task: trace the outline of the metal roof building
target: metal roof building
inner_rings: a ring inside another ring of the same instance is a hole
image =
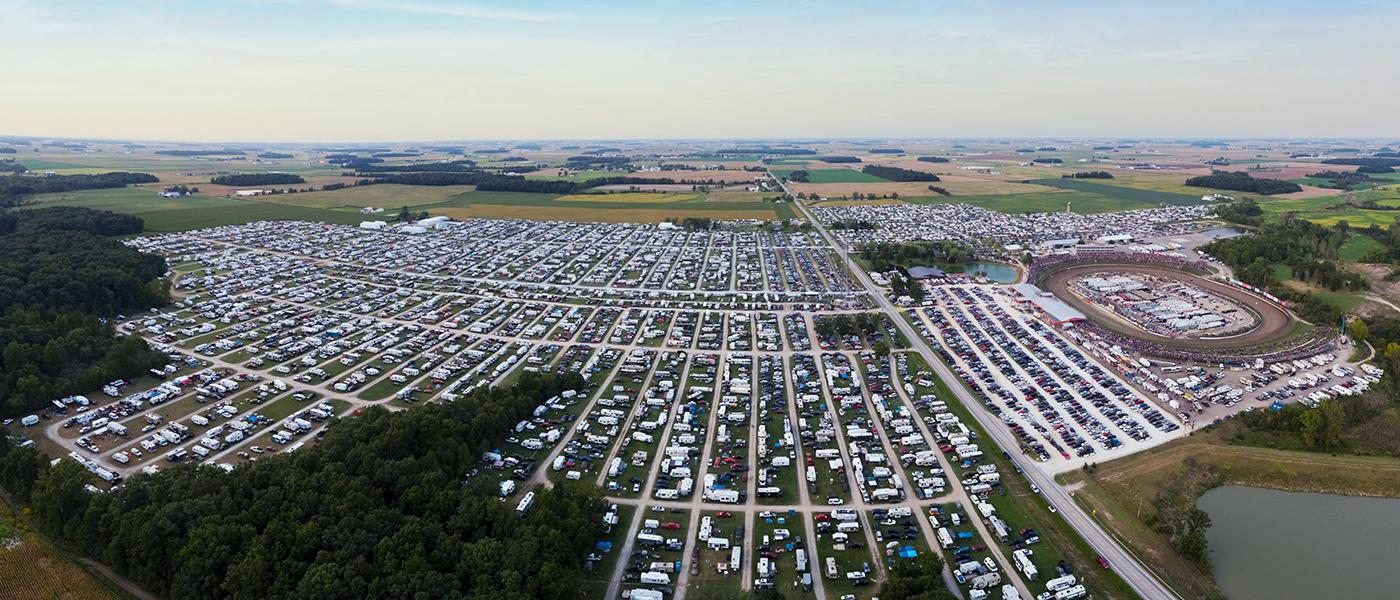
[[[1071,322],[1082,321],[1086,318],[1084,314],[1051,294],[1042,290],[1033,284],[1023,283],[1011,286],[1023,299],[1036,305],[1048,318],[1053,324],[1060,325]]]

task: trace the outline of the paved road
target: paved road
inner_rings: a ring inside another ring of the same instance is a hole
[[[1176,600],[1178,596],[1093,521],[1090,517],[1052,477],[1033,462],[1022,461],[1026,476],[1041,489],[1047,500],[1095,551],[1110,562],[1122,578],[1142,597],[1148,600]],[[800,200],[796,206],[813,226],[851,266],[851,270],[910,341],[913,349],[921,354],[985,430],[1003,448],[1019,448],[1016,439],[996,418],[982,410],[981,403],[961,384],[961,380],[945,365],[920,334],[916,331],[863,270],[850,261],[849,250],[814,217]]]

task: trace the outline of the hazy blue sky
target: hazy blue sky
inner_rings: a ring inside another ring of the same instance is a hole
[[[318,141],[531,138],[1075,135],[1140,136],[1400,136],[1400,2],[1213,1],[1209,2],[827,1],[681,1],[508,2],[481,0],[122,0],[0,0],[0,134],[19,134],[210,140]]]

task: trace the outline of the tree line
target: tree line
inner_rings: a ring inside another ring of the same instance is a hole
[[[276,185],[285,184],[296,184],[305,183],[305,179],[298,175],[287,173],[269,172],[265,173],[242,173],[221,175],[211,178],[210,182],[214,184],[232,186]]]
[[[0,207],[14,206],[23,196],[93,189],[100,189],[124,187],[129,184],[153,183],[159,181],[156,176],[144,173],[117,172],[98,174],[27,176],[16,173],[8,176],[0,176]]]
[[[83,489],[93,479],[80,464],[65,459],[51,468],[31,450],[6,447],[0,455],[0,474],[7,489],[31,503],[36,527],[73,549],[94,557],[160,596],[174,598],[469,598],[573,600],[582,586],[585,558],[602,534],[605,503],[591,486],[567,483],[536,491],[533,511],[520,518],[514,504],[499,501],[493,475],[463,476],[480,466],[480,454],[502,442],[518,419],[543,400],[583,383],[577,374],[557,376],[526,373],[511,389],[480,390],[455,402],[392,413],[377,406],[333,425],[323,439],[298,453],[261,459],[230,472],[189,464],[132,477],[116,492],[91,494]],[[25,497],[23,479],[34,475]]]
[[[935,156],[921,156],[916,159],[921,162],[938,163],[946,163],[951,161],[948,158]]]
[[[476,162],[468,159],[457,159],[459,160],[424,163],[394,165],[378,164],[368,164],[360,166],[356,169],[359,173],[394,172],[461,172],[474,170]]]
[[[1303,190],[1300,186],[1291,182],[1282,180],[1255,178],[1242,171],[1212,171],[1212,175],[1192,177],[1186,180],[1185,185],[1190,186],[1211,188],[1271,195],[1297,192]]]
[[[858,163],[862,162],[860,158],[855,156],[842,156],[837,155],[833,156],[827,156],[819,157],[818,160],[828,163]]]
[[[941,180],[937,175],[927,172],[888,166],[868,164],[862,168],[862,172],[891,181],[900,182],[937,182]]]
[[[1073,174],[1068,174],[1062,175],[1062,178],[1071,179],[1111,179],[1115,178],[1112,174],[1106,171],[1087,171],[1085,172],[1077,172]]]

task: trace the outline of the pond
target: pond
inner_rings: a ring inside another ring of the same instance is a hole
[[[953,273],[982,274],[990,281],[1004,284],[1016,282],[1018,275],[1016,268],[1006,263],[983,261],[973,261],[960,264],[946,266],[942,267],[946,272]]]
[[[1393,598],[1400,594],[1400,543],[1400,500],[1289,492],[1239,486],[1227,486],[1207,491],[1196,504],[1213,519],[1208,538],[1214,574],[1218,587],[1232,600],[1266,600],[1318,598]]]

